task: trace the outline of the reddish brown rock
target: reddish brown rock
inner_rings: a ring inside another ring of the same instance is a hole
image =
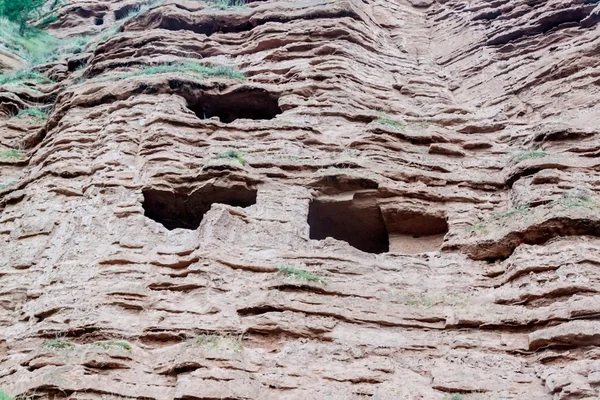
[[[585,1],[481,1],[252,1],[245,7],[222,9],[201,0],[171,0],[160,2],[70,0],[60,7],[47,30],[56,36],[95,35],[81,50],[38,67],[57,83],[0,86],[0,153],[15,149],[20,156],[0,157],[0,386],[12,395],[45,399],[376,399],[447,400],[453,395],[466,399],[598,399],[600,374],[598,343],[600,222],[598,50],[598,6]],[[184,62],[237,67],[247,79],[218,75],[201,76],[181,70],[156,73],[147,67]],[[52,107],[46,121],[12,117],[29,107]]]

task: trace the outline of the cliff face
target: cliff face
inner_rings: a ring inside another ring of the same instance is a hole
[[[0,86],[0,311],[0,387],[13,396],[47,399],[380,399],[598,399],[600,395],[600,197],[600,88],[599,1],[569,0],[395,0],[340,0],[254,1],[243,7],[184,0],[148,3],[72,0],[57,9],[46,30],[58,38],[91,35],[81,51],[62,55],[36,69],[53,83],[38,79]],[[48,118],[11,117],[21,110],[51,106]],[[15,68],[25,63],[6,49],[0,52],[0,68]]]

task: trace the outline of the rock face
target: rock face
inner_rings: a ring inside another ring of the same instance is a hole
[[[246,7],[222,8],[197,0],[151,2],[70,0],[47,29],[56,36],[97,35],[84,51],[45,65],[41,69],[58,83],[0,87],[0,150],[21,149],[24,157],[0,159],[0,385],[15,397],[47,399],[425,399],[600,399],[600,119],[598,2],[578,0],[409,0],[341,0],[251,1]],[[247,79],[218,75],[202,77],[173,69],[154,74],[143,68],[183,61],[237,67]],[[9,117],[31,106],[53,107],[45,122]]]

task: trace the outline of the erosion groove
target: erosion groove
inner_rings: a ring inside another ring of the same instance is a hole
[[[600,395],[600,111],[599,1],[575,0],[259,0],[49,0],[22,22],[9,9],[26,1],[0,1],[0,399],[278,400],[282,399],[383,400],[597,400]]]

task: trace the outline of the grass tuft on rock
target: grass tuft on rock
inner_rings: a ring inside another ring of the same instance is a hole
[[[39,109],[32,108],[28,108],[20,111],[15,116],[15,118],[30,118],[38,120],[46,120],[48,116],[47,112],[44,111]]]
[[[9,73],[4,74],[0,74],[0,85],[4,85],[8,84],[17,85],[22,84],[28,82],[39,84],[54,83],[51,79],[35,71],[23,68]]]
[[[11,396],[6,392],[5,391],[0,389],[0,400],[17,400],[12,396]]]
[[[47,348],[48,349],[60,351],[61,350],[71,350],[75,348],[75,344],[67,340],[59,339],[54,339],[56,340],[51,340],[44,342],[43,347]]]
[[[478,223],[471,226],[469,229],[471,232],[475,232],[485,234],[489,233],[486,224],[482,223]]]
[[[236,9],[243,8],[247,8],[247,1],[245,0],[216,0],[212,6],[212,8],[215,8],[221,10]]]
[[[37,65],[57,60],[69,54],[77,54],[83,52],[88,42],[91,40],[92,36],[75,36],[63,39],[56,38],[40,29],[31,27],[27,29],[23,35],[19,34],[19,28],[17,24],[5,18],[0,17],[0,49],[12,53],[21,58],[25,62],[26,66],[18,70],[6,73],[0,74],[0,85],[11,83],[18,83],[22,81],[31,81],[34,83],[52,83],[53,81],[32,69]]]
[[[175,72],[190,76],[203,78],[220,76],[232,79],[246,80],[245,76],[236,68],[232,66],[219,65],[217,66],[207,66],[192,62],[178,62],[174,63],[146,67],[140,70],[134,72],[116,76],[117,79],[127,79],[133,77],[147,75],[152,75]]]
[[[559,202],[562,206],[569,208],[575,208],[579,207],[590,208],[596,208],[600,207],[600,203],[596,201],[590,196],[586,194],[577,194],[565,193],[562,198]]]
[[[548,156],[548,152],[542,151],[537,150],[535,151],[521,152],[514,155],[511,160],[516,163],[519,163],[525,160],[529,159],[538,158],[542,158]]]
[[[326,281],[322,278],[308,272],[304,270],[298,269],[291,267],[283,266],[279,268],[279,273],[286,275],[286,276],[294,279],[317,283],[326,284]]]
[[[3,159],[14,160],[23,158],[23,154],[20,151],[13,149],[5,151],[1,152],[0,153],[0,159]]]
[[[231,149],[219,154],[216,158],[221,159],[225,159],[238,162],[242,165],[246,165],[246,161],[243,157],[242,153],[237,150],[233,149]]]
[[[113,349],[121,349],[127,351],[131,351],[132,347],[128,342],[124,341],[115,341],[107,340],[109,341],[104,341],[96,342],[95,345],[102,348],[106,350]]]
[[[381,124],[386,125],[396,130],[404,130],[406,126],[404,122],[400,121],[397,121],[393,120],[386,116],[384,116],[377,119],[376,122]]]
[[[0,184],[0,191],[1,191],[7,188],[16,184],[16,181],[13,180],[3,184]]]

